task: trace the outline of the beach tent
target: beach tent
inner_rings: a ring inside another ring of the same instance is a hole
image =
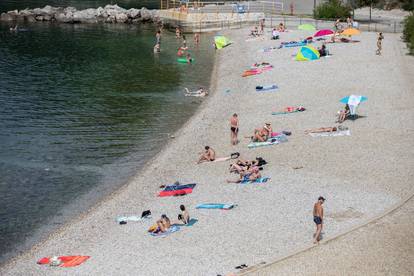
[[[298,26],[298,29],[301,30],[314,31],[316,30],[315,26],[314,26],[310,24],[302,24]]]
[[[231,44],[232,43],[227,37],[223,36],[215,36],[214,41],[215,39],[215,45],[217,49],[221,49]]]
[[[361,33],[358,29],[352,28],[348,28],[344,30],[341,34],[342,35],[348,36],[359,35]]]
[[[307,46],[301,47],[297,54],[294,60],[301,61],[315,60],[320,58],[320,55],[318,51],[313,47],[309,45]]]
[[[346,97],[345,97],[340,100],[341,103],[348,104],[350,109],[350,113],[351,115],[355,115],[357,106],[362,102],[366,101],[367,99],[367,97],[358,95],[351,95]]]
[[[327,29],[325,29],[317,31],[314,35],[314,37],[320,37],[334,34],[335,33],[331,30]]]

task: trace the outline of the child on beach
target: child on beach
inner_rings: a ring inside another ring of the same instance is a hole
[[[238,116],[235,112],[231,118],[230,119],[231,140],[231,144],[233,145],[235,145],[238,143],[238,139],[237,137],[239,130],[239,123]]]
[[[193,59],[192,59],[190,54],[188,52],[186,58],[187,59],[187,63],[192,63]]]
[[[272,33],[272,38],[270,39],[275,40],[279,39],[279,33],[276,28],[273,28]]]
[[[178,216],[178,220],[183,222],[183,224],[188,224],[190,222],[190,218],[188,210],[187,211],[184,205],[180,205],[180,208],[181,212]]]
[[[176,34],[176,38],[180,38],[181,36],[181,32],[179,28],[180,27],[176,27],[175,34]]]

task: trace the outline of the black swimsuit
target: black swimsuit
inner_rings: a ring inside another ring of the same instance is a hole
[[[231,131],[235,133],[238,133],[238,128],[236,127],[231,127]]]

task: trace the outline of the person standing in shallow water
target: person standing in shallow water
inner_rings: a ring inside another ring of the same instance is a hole
[[[316,231],[314,235],[314,244],[315,244],[319,243],[322,229],[323,227],[323,206],[322,206],[325,200],[325,198],[321,196],[317,199],[319,200],[314,204],[313,213],[313,218],[314,222],[316,225]]]
[[[232,145],[236,145],[238,142],[238,137],[237,137],[239,129],[239,121],[238,116],[235,112],[230,119],[230,123],[231,137],[231,143]]]

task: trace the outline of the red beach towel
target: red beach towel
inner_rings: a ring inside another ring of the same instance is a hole
[[[81,264],[91,257],[89,256],[59,256],[58,259],[61,260],[62,264],[58,265],[61,267],[72,267],[77,266]],[[50,257],[43,257],[45,258],[41,258],[37,263],[41,265],[48,264],[50,263]]]

